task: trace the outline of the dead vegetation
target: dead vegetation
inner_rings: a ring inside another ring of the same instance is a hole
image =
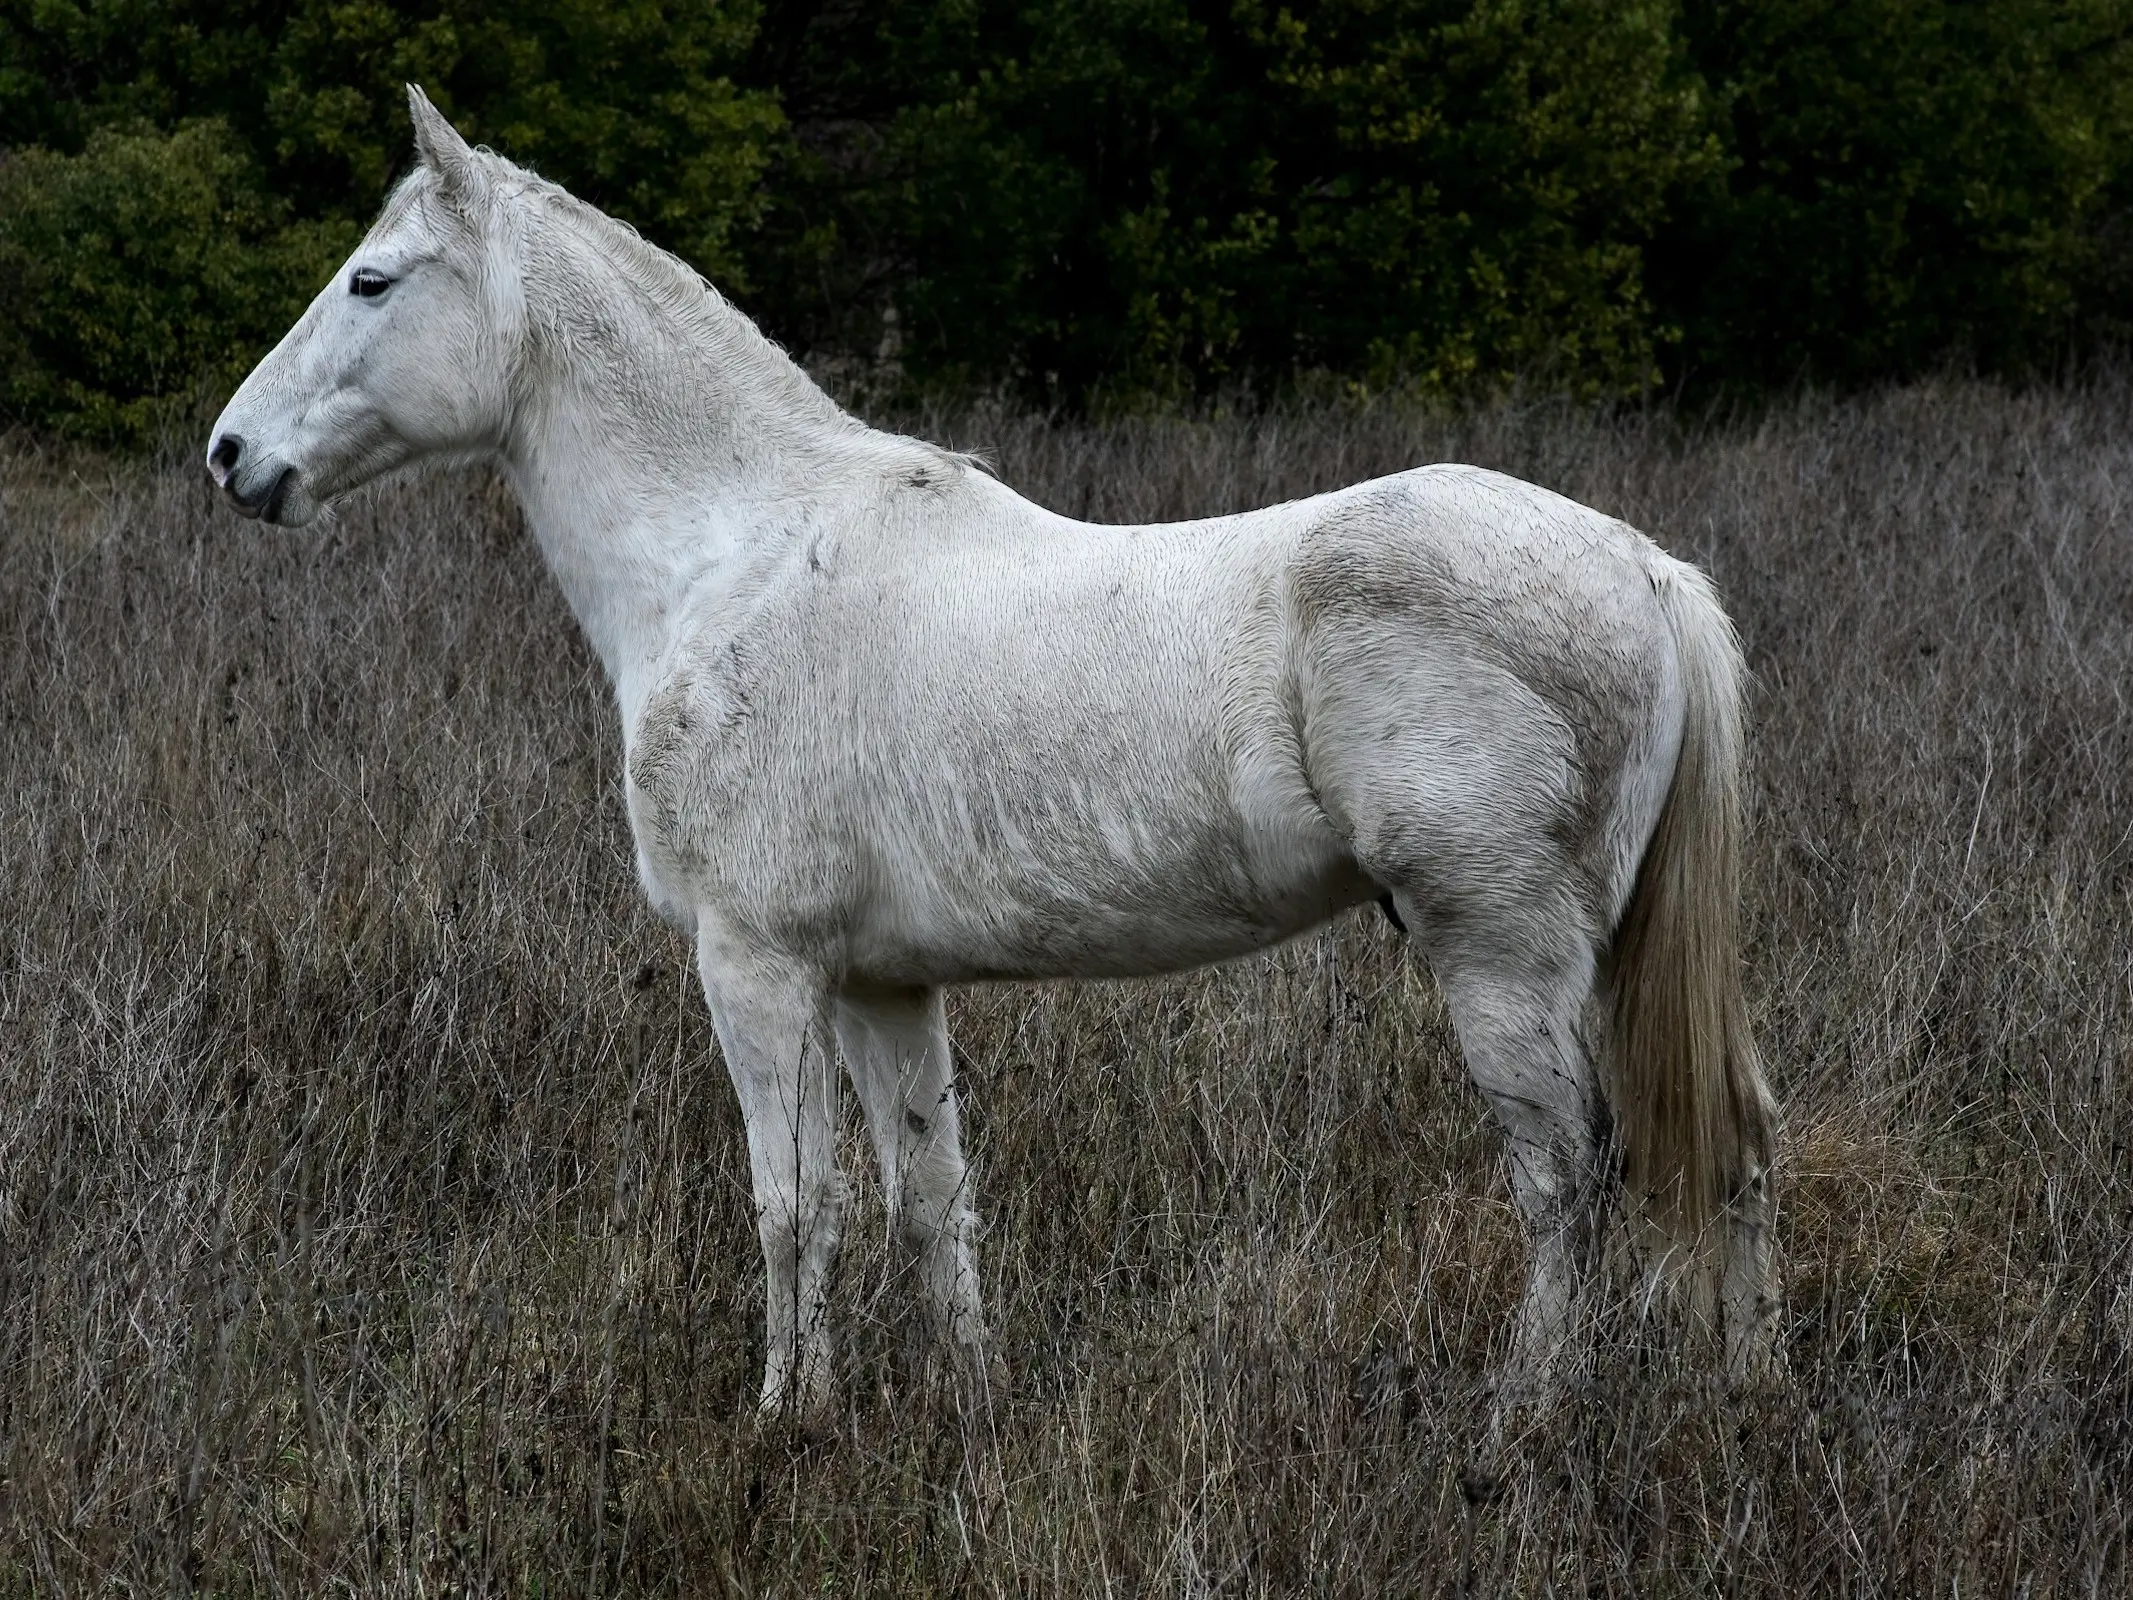
[[[54,458],[17,441],[0,456],[0,1400],[0,1593],[489,1593],[2103,1594],[2124,1591],[2133,1482],[2133,1095],[2133,715],[2133,380],[2021,395],[1948,381],[1711,428],[1517,405],[1458,420],[1354,408],[1074,428],[1002,413],[922,420],[1052,506],[1111,521],[1228,511],[1443,457],[1503,467],[1629,518],[1719,576],[1758,670],[1759,777],[1747,953],[1764,1048],[1787,1107],[1788,1382],[1752,1399],[1717,1397],[1649,1331],[1615,1336],[1557,1434],[1478,1495],[1461,1487],[1486,1430],[1482,1380],[1524,1267],[1492,1137],[1432,993],[1375,914],[1256,962],[1153,984],[974,992],[956,1004],[995,1322],[1010,1384],[978,1451],[902,1350],[903,1311],[854,1123],[843,1412],[834,1440],[803,1442],[748,1415],[761,1285],[738,1122],[681,946],[635,892],[605,688],[508,506],[472,478],[396,488],[305,534],[246,526],[213,505],[197,474]]]

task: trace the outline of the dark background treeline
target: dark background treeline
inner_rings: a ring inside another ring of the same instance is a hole
[[[419,80],[472,137],[533,165],[691,259],[799,354],[852,380],[934,391],[1007,387],[1042,403],[1104,406],[1333,377],[1377,388],[1466,395],[1521,380],[1591,396],[1855,382],[1956,360],[2001,374],[2055,367],[2120,334],[2133,276],[2133,0],[1686,0],[779,0],[355,0],[0,0],[0,405],[11,418],[104,440],[138,439],[245,370],[349,250],[409,151],[401,83]]]

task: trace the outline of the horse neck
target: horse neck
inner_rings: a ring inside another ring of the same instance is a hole
[[[844,454],[868,431],[842,411],[740,313],[690,279],[647,285],[627,266],[581,244],[528,272],[528,353],[502,459],[533,532],[625,707],[657,665],[685,597],[724,564],[748,558],[767,534],[759,508],[822,476],[828,457]]]

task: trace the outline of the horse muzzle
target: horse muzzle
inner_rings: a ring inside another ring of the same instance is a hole
[[[248,462],[242,460],[242,442],[231,435],[219,440],[209,460],[210,475],[219,485],[233,508],[242,516],[275,524],[292,524],[308,521],[308,497],[304,494],[298,468],[269,458]]]

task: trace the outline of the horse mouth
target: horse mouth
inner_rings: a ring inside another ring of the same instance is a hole
[[[223,483],[224,491],[233,508],[242,516],[275,524],[282,524],[292,491],[296,488],[297,470],[294,466],[284,466],[263,485],[254,485],[254,491],[248,495],[233,478]]]

